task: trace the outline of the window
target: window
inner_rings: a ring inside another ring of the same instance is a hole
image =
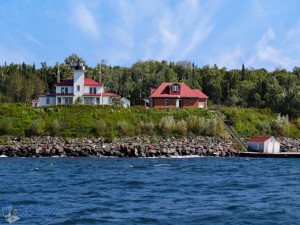
[[[89,91],[90,89],[89,93],[92,94],[93,92],[93,88],[91,86],[90,88]]]
[[[169,99],[166,99],[165,102],[165,106],[167,107],[171,106],[170,105]]]
[[[96,94],[96,87],[94,87],[94,94]]]
[[[61,98],[59,96],[57,99],[59,106],[61,103]]]
[[[73,103],[73,98],[71,97],[67,97],[69,98],[65,98],[65,104],[68,104],[66,105],[71,104]]]
[[[77,85],[77,91],[80,91],[80,85]]]
[[[61,90],[61,94],[64,94],[64,87],[62,87]]]
[[[96,104],[100,104],[100,98],[98,96],[96,99]]]
[[[172,87],[172,91],[176,92],[179,91],[179,85],[173,85]]]
[[[65,87],[65,93],[68,94],[68,89],[69,88]]]
[[[46,104],[50,104],[50,98],[48,96],[46,99]]]
[[[86,97],[85,99],[84,97],[84,104],[90,104],[90,105],[94,104],[94,100],[93,102],[94,98],[90,97]]]

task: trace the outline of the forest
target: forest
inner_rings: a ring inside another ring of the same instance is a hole
[[[161,62],[152,60],[135,62],[131,67],[111,66],[103,60],[94,68],[88,66],[84,60],[76,54],[72,54],[65,58],[64,62],[60,62],[48,67],[47,62],[42,62],[37,69],[35,64],[30,65],[25,63],[19,64],[12,63],[8,65],[5,63],[0,68],[0,103],[22,103],[31,104],[31,100],[36,98],[41,94],[47,92],[54,92],[57,81],[73,76],[72,63],[80,59],[83,61],[86,67],[86,76],[102,82],[107,92],[112,92],[125,97],[131,100],[132,105],[143,105],[143,99],[148,97],[150,93],[150,88],[157,87],[164,81],[175,82],[184,82],[192,88],[198,88],[209,96],[209,104],[228,106],[235,106],[245,108],[269,108],[272,112],[287,116],[291,119],[296,118],[300,116],[300,67],[295,66],[292,71],[280,68],[277,68],[273,71],[268,71],[263,68],[260,69],[248,68],[243,64],[240,68],[234,69],[220,68],[216,65],[207,65],[200,67],[189,61],[169,62],[163,60]]]

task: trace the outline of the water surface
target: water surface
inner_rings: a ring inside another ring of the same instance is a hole
[[[149,158],[141,159],[97,158],[0,158],[0,172],[1,176],[0,193],[1,205],[5,207],[8,203],[18,210],[19,221],[14,224],[133,224],[284,224],[298,224],[300,220],[300,159],[260,159],[238,158]],[[4,217],[0,217],[0,224],[8,224]]]

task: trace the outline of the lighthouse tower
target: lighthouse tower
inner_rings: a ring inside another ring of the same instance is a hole
[[[74,94],[74,101],[79,97],[80,99],[82,95],[83,97],[84,91],[84,78],[85,67],[81,61],[79,60],[78,60],[75,65],[74,70],[73,89],[74,88],[73,92]]]

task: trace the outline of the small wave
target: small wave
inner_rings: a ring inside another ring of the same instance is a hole
[[[5,158],[9,156],[4,155],[0,155],[0,158]]]
[[[192,155],[187,155],[185,156],[170,156],[170,158],[177,158],[181,159],[188,158],[207,158],[207,156]]]
[[[126,169],[143,169],[147,167],[143,165],[129,165],[124,167]]]
[[[153,166],[157,167],[166,166],[171,166],[171,164],[157,164]]]

